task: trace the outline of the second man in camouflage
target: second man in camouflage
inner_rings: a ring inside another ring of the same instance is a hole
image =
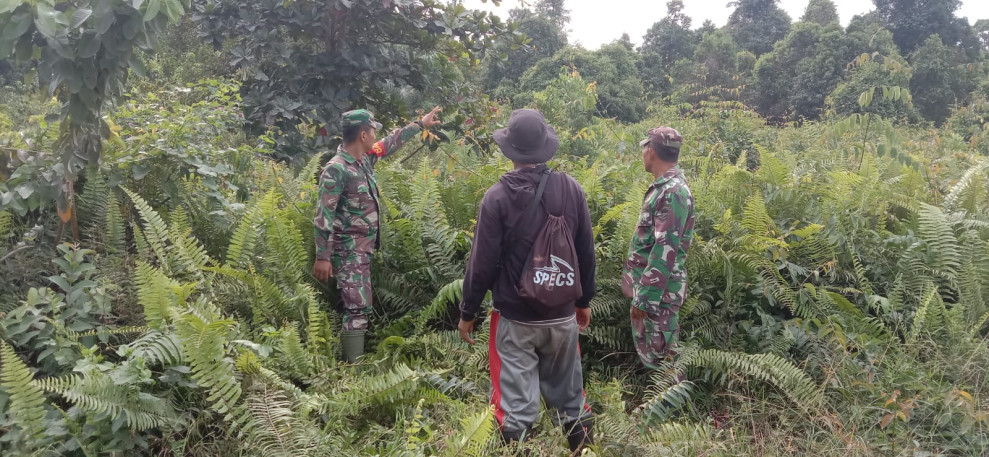
[[[636,230],[631,241],[628,258],[625,264],[622,284],[625,295],[632,299],[630,314],[634,341],[638,353],[645,366],[656,369],[664,358],[675,355],[674,347],[679,331],[679,310],[685,299],[687,287],[686,255],[694,234],[694,200],[683,174],[677,164],[683,139],[676,130],[668,127],[658,127],[649,131],[647,138],[640,143],[644,166],[656,178],[645,195]]]

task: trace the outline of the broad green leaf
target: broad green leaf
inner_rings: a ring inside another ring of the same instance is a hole
[[[9,57],[14,51],[15,45],[14,41],[0,39],[0,59],[5,59]]]
[[[45,3],[37,3],[37,16],[35,23],[39,31],[47,37],[54,38],[60,34],[63,28],[70,24],[63,12],[55,10],[49,5]]]
[[[76,10],[73,14],[69,27],[71,29],[75,29],[81,26],[93,13],[91,9],[81,8]]]
[[[18,60],[24,61],[32,59],[35,51],[31,34],[23,34],[17,42],[15,55]]]
[[[2,39],[7,40],[14,41],[26,32],[30,28],[32,16],[30,12],[26,11],[21,11],[13,15],[3,30]]]
[[[162,0],[164,3],[165,11],[168,17],[171,22],[176,22],[183,16],[185,12],[183,7],[179,0]]]
[[[135,74],[141,77],[145,77],[147,74],[147,70],[144,64],[138,56],[132,54],[128,60],[128,64]]]
[[[23,0],[0,0],[0,14],[6,13],[14,10],[24,2]]]
[[[131,15],[123,25],[122,30],[124,37],[128,40],[133,40],[144,27],[144,22],[142,17],[138,15]]]
[[[160,0],[149,0],[147,3],[147,7],[143,14],[143,20],[148,21],[152,20],[160,11],[161,4]]]
[[[78,56],[82,58],[90,58],[96,55],[100,48],[101,40],[100,36],[90,33],[85,33],[79,41],[78,50]]]

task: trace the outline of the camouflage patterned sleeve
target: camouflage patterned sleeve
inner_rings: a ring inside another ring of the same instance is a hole
[[[645,264],[636,284],[633,303],[637,308],[650,312],[657,312],[668,305],[664,305],[663,297],[667,290],[671,274],[676,266],[677,256],[690,213],[689,206],[689,197],[685,188],[675,187],[656,198],[654,216],[652,223],[655,240],[645,259]]]
[[[319,199],[316,214],[314,218],[316,254],[316,260],[330,260],[332,249],[333,226],[337,208],[342,194],[346,184],[345,180],[347,175],[339,164],[330,164],[324,169],[319,178],[318,195]]]
[[[407,142],[413,138],[423,130],[418,123],[411,123],[403,128],[394,130],[390,135],[375,143],[368,155],[374,157],[375,160],[389,156],[396,152]]]

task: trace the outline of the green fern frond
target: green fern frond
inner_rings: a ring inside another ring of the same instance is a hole
[[[932,282],[928,281],[924,288],[924,292],[920,300],[920,303],[914,315],[910,331],[910,342],[917,342],[922,334],[932,332],[939,332],[941,328],[940,325],[944,324],[943,320],[945,308],[943,302],[938,294],[938,288]]]
[[[602,215],[594,229],[594,233],[595,237],[601,234],[607,224],[612,221],[619,220],[628,208],[635,205],[631,202],[625,202],[613,206],[603,215]]]
[[[608,291],[602,290],[591,299],[590,306],[596,320],[602,317],[609,318],[622,318],[626,317],[629,310],[630,300],[623,295],[620,291]]]
[[[870,281],[869,281],[865,267],[862,263],[858,255],[855,251],[853,246],[849,246],[855,274],[861,291],[868,296],[875,295],[875,289]]]
[[[652,425],[664,423],[673,418],[676,413],[684,408],[691,401],[690,397],[693,385],[689,380],[682,380],[662,389],[652,388],[649,394],[651,398],[646,402],[637,408],[636,412],[641,415],[645,422]]]
[[[935,271],[943,273],[949,281],[954,282],[961,266],[960,262],[963,250],[959,244],[957,239],[945,214],[940,208],[926,204],[921,204],[918,211],[919,233],[927,245],[933,261],[929,267]]]
[[[280,332],[277,339],[277,347],[279,360],[285,369],[286,374],[298,380],[303,380],[311,376],[313,369],[309,354],[303,344],[298,331],[294,325],[286,325]]]
[[[445,313],[451,304],[457,305],[462,300],[463,292],[463,279],[458,279],[446,285],[440,289],[433,301],[419,312],[415,319],[415,323],[416,333],[422,333],[425,329],[428,322],[439,317]]]
[[[632,340],[629,334],[629,329],[627,325],[608,326],[604,325],[593,325],[582,333],[590,340],[600,344],[605,348],[611,350],[627,352],[634,351],[632,344]]]
[[[494,417],[492,408],[488,407],[485,411],[462,419],[460,430],[453,436],[447,439],[447,446],[444,454],[451,457],[485,455],[485,451],[493,437],[494,425]]]
[[[143,305],[145,320],[150,327],[161,330],[166,328],[171,318],[171,307],[177,303],[177,297],[175,291],[180,288],[179,283],[169,277],[163,272],[142,261],[138,261],[134,276],[134,281],[137,286],[137,290],[139,302]]]
[[[8,239],[13,236],[12,229],[13,231],[13,214],[9,211],[5,209],[5,210],[0,211],[0,242],[6,241]]]
[[[193,235],[188,216],[183,209],[179,208],[171,213],[171,222],[168,233],[172,244],[172,254],[175,264],[183,273],[192,275],[198,279],[202,279],[202,269],[215,263],[209,256],[204,247]]]
[[[277,212],[269,217],[265,217],[268,221],[266,225],[266,244],[268,249],[266,258],[270,263],[268,270],[275,272],[282,282],[287,284],[304,282],[308,276],[307,269],[309,262],[308,246],[304,244],[302,235],[296,227],[290,222],[285,210]]]
[[[126,230],[119,203],[114,192],[110,191],[107,195],[107,210],[105,214],[104,223],[103,243],[107,250],[111,252],[122,252],[125,248]]]
[[[989,325],[989,312],[986,312],[985,314],[976,319],[974,323],[971,327],[970,332],[973,338],[977,338],[980,333],[981,333],[982,329]]]
[[[161,427],[175,423],[177,416],[171,404],[163,398],[144,392],[132,389],[125,385],[118,385],[105,373],[93,370],[83,376],[73,375],[63,378],[49,378],[37,381],[42,389],[60,395],[80,409],[97,414],[104,414],[114,418],[125,418],[127,426],[133,430],[138,431]]]
[[[694,423],[668,422],[659,425],[649,430],[649,441],[665,445],[684,444],[690,447],[696,446],[699,443],[705,443],[710,441],[714,431],[708,424],[700,423]],[[661,455],[664,453],[669,453],[671,450],[665,447],[657,450],[661,452],[654,453],[647,451],[646,455]]]
[[[171,366],[183,364],[184,358],[181,342],[176,334],[171,332],[163,333],[156,330],[151,330],[126,346],[133,349],[132,356],[144,359],[148,365],[154,365]]]
[[[760,163],[759,168],[755,174],[758,179],[763,182],[778,187],[784,187],[789,181],[790,171],[786,165],[777,157],[767,151],[760,150],[759,159]]]
[[[759,235],[766,235],[771,231],[775,230],[775,225],[767,210],[764,199],[761,194],[753,194],[746,200],[743,217],[742,216],[741,225],[752,234]]]
[[[134,204],[145,224],[143,234],[147,243],[151,248],[163,269],[167,272],[173,271],[170,264],[169,242],[168,227],[160,215],[139,195],[125,188],[121,188],[130,198]]]
[[[228,420],[233,418],[243,390],[234,368],[233,361],[227,357],[226,343],[234,321],[225,319],[217,320],[205,320],[198,313],[186,312],[175,323],[175,328],[181,340],[186,358],[191,366],[193,379],[201,386],[209,390],[208,400],[215,411],[226,416]],[[212,316],[204,316],[208,319]]]
[[[108,201],[109,190],[101,171],[97,168],[90,168],[85,173],[86,180],[81,193],[77,194],[76,201],[76,208],[78,212],[78,218],[84,232],[90,237],[98,241],[101,240],[105,229],[102,225],[108,211],[111,207]]]
[[[246,268],[254,257],[261,226],[266,214],[271,214],[278,202],[278,194],[271,190],[253,207],[248,210],[241,219],[233,233],[226,254],[224,265],[230,267]]]
[[[141,230],[139,225],[135,221],[132,225],[132,227],[135,245],[135,250],[137,251],[138,257],[148,262],[154,262],[154,255],[150,247],[147,242],[142,230]]]
[[[7,342],[0,339],[0,386],[9,398],[6,414],[10,422],[22,429],[26,447],[31,447],[32,443],[43,441],[46,427],[45,420],[46,411],[45,407],[46,401],[42,389],[34,382],[32,372]]]
[[[333,353],[333,348],[332,343],[334,339],[332,334],[330,325],[326,313],[319,309],[319,305],[315,296],[310,296],[307,312],[306,329],[306,347],[310,354],[317,357],[332,357]]]
[[[260,455],[266,457],[297,457],[307,455],[310,450],[308,444],[299,439],[299,430],[302,425],[295,417],[292,405],[283,392],[264,383],[258,383],[248,391],[246,400],[247,410],[249,415],[240,431],[240,435],[244,441],[245,448],[254,450]]]
[[[263,319],[272,324],[280,326],[289,321],[299,321],[303,319],[305,309],[300,301],[313,292],[306,286],[297,283],[299,290],[292,293],[283,290],[273,281],[257,273],[252,263],[248,263],[246,272],[229,266],[219,267],[206,267],[205,270],[240,280],[254,291],[255,300],[251,303],[256,324],[260,324]]]
[[[985,210],[979,206],[984,205],[985,190],[980,188],[984,178],[984,174],[989,168],[989,160],[981,160],[967,170],[954,186],[950,190],[943,203],[944,207],[949,210],[963,209],[971,214],[976,214]]]
[[[797,404],[807,407],[814,407],[823,399],[822,392],[814,382],[797,366],[777,355],[768,353],[758,354],[749,354],[723,351],[714,349],[705,349],[694,352],[686,350],[682,352],[680,362],[687,366],[705,368],[724,375],[729,374],[744,375],[771,384]]]

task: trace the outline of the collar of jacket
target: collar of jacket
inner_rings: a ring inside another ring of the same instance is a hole
[[[342,156],[345,161],[350,164],[356,163],[358,160],[351,155],[344,149],[342,144],[338,146],[337,152],[337,156],[338,155]]]
[[[651,187],[657,187],[662,185],[681,174],[681,172],[678,165],[675,166],[666,171],[663,175],[660,176],[652,183]]]

